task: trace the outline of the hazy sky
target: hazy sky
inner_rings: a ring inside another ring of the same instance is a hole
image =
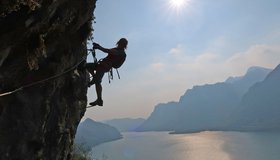
[[[140,117],[147,118],[153,110],[156,104],[172,101],[177,101],[186,91],[196,85],[210,84],[223,81],[230,76],[242,76],[250,66],[261,66],[269,68],[273,68],[280,63],[280,0],[186,0],[180,3],[181,0],[156,0],[98,0],[95,12],[96,22],[93,26],[94,30],[94,40],[103,46],[109,48],[114,47],[117,40],[122,37],[126,37],[129,42],[127,52],[127,61],[119,70],[121,77],[120,81],[115,73],[114,79],[109,85],[107,73],[103,79],[103,94],[104,106],[89,108],[84,116],[96,120],[100,120],[129,117],[136,118]],[[96,100],[95,88],[93,85],[88,92],[88,102]],[[107,55],[98,50],[97,55],[99,59]],[[91,56],[87,61],[92,61]]]

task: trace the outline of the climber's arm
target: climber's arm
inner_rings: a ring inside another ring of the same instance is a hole
[[[118,51],[114,48],[110,48],[112,49],[105,48],[96,43],[94,43],[94,45],[93,49],[98,49],[106,53],[111,54],[116,54],[117,52]]]
[[[97,48],[100,50],[106,53],[111,54],[116,54],[117,52],[118,51],[114,48],[109,49],[105,48],[104,48],[100,46],[100,48]]]

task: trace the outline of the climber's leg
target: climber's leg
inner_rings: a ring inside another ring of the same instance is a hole
[[[90,105],[94,106],[96,105],[103,106],[102,93],[102,84],[101,86],[102,79],[105,73],[101,70],[97,70],[93,80],[94,80],[95,84],[96,92],[97,96],[97,100],[93,102],[90,103]]]
[[[85,68],[89,71],[91,75],[94,75],[95,73],[95,69],[96,71],[97,65],[94,63],[86,63]]]
[[[95,86],[96,87],[97,99],[96,101],[90,103],[91,106],[97,106],[95,105],[102,106],[103,106],[102,93],[102,87],[101,83],[96,83]]]
[[[88,87],[89,87],[94,84],[95,84],[95,74],[97,73],[95,73],[97,66],[97,64],[95,63],[86,63],[85,67],[92,76],[92,78],[88,85]]]

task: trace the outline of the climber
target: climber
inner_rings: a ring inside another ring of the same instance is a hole
[[[94,84],[95,84],[95,86],[97,97],[96,101],[89,103],[92,106],[103,106],[102,93],[102,84],[101,86],[102,79],[105,73],[110,71],[113,68],[118,68],[122,65],[125,60],[126,56],[125,50],[127,47],[128,42],[126,38],[122,38],[116,43],[116,47],[110,49],[104,48],[98,44],[97,43],[93,43],[93,50],[96,49],[103,51],[103,52],[108,54],[106,57],[100,60],[96,63],[88,63],[86,64],[86,68],[90,73],[93,77],[91,81],[89,83],[89,87]]]

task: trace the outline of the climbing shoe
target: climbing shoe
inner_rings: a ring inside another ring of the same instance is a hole
[[[102,106],[103,106],[103,100],[99,99],[96,100],[96,101],[89,103],[91,106],[97,106],[95,105]]]

